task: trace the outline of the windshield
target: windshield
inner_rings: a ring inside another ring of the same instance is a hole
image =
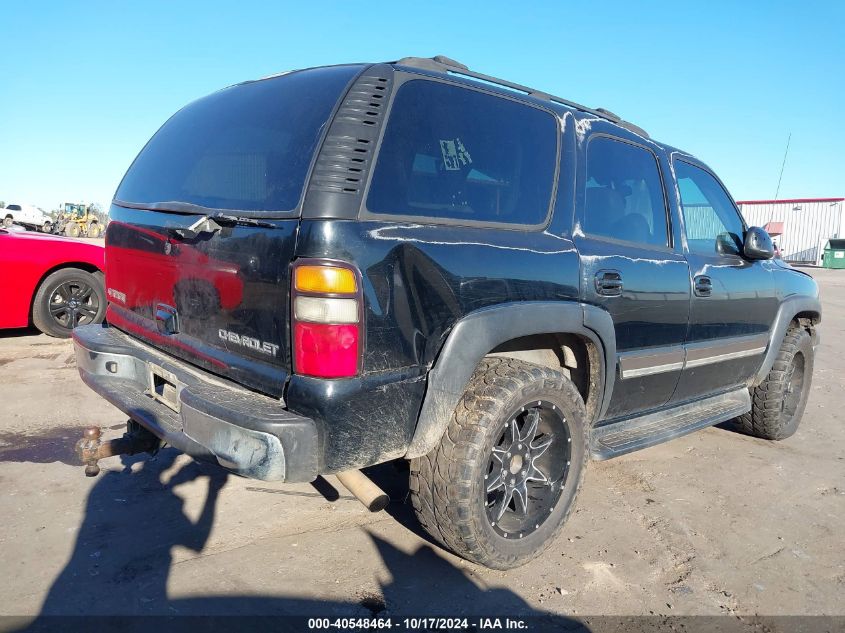
[[[324,128],[344,88],[359,70],[360,66],[338,66],[294,72],[269,79],[232,86],[189,104],[168,120],[139,154],[118,188],[116,202],[150,205],[175,202],[215,209],[257,212],[288,212],[297,207],[311,160]]]

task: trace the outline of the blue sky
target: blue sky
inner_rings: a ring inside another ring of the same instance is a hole
[[[164,2],[0,2],[0,201],[36,204],[50,210],[63,201],[93,201],[107,204],[129,163],[162,122],[185,103],[229,84],[293,68],[352,61],[384,61],[408,55],[448,55],[482,72],[514,80],[591,106],[607,108],[645,128],[655,138],[694,153],[717,171],[737,199],[773,198],[788,134],[793,133],[779,197],[845,197],[845,2],[704,2],[388,2]]]

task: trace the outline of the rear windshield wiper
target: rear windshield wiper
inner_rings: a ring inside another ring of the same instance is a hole
[[[229,215],[227,214],[217,213],[206,217],[224,225],[242,225],[268,228],[272,228],[276,225],[270,222],[259,220],[255,218]]]
[[[253,218],[236,216],[219,213],[204,216],[188,227],[168,227],[171,232],[184,239],[192,239],[203,234],[213,234],[218,231],[224,226],[230,226],[239,225],[272,228],[276,225],[272,223]]]

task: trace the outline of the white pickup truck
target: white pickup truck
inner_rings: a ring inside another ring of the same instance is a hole
[[[39,230],[50,234],[52,227],[52,220],[48,213],[39,207],[32,205],[25,205],[11,204],[0,210],[0,217],[2,217],[2,224],[7,227],[13,224],[17,224],[31,230]]]

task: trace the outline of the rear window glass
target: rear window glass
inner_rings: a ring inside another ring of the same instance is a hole
[[[173,116],[152,138],[133,163],[116,193],[117,201],[145,204],[180,202],[216,209],[254,211],[290,211],[298,205],[311,159],[322,132],[343,89],[359,69],[355,65],[300,71],[270,79],[230,87],[191,103]]]
[[[537,225],[544,222],[548,213],[555,172],[557,147],[557,122],[552,114],[520,103],[448,84],[422,80],[413,80],[403,84],[396,95],[381,147],[367,200],[367,208],[371,213],[448,219],[452,221],[477,221]]]
[[[665,248],[668,244],[665,200],[656,158],[649,150],[605,137],[598,136],[590,140],[587,152],[587,177],[583,228],[586,234]]]

